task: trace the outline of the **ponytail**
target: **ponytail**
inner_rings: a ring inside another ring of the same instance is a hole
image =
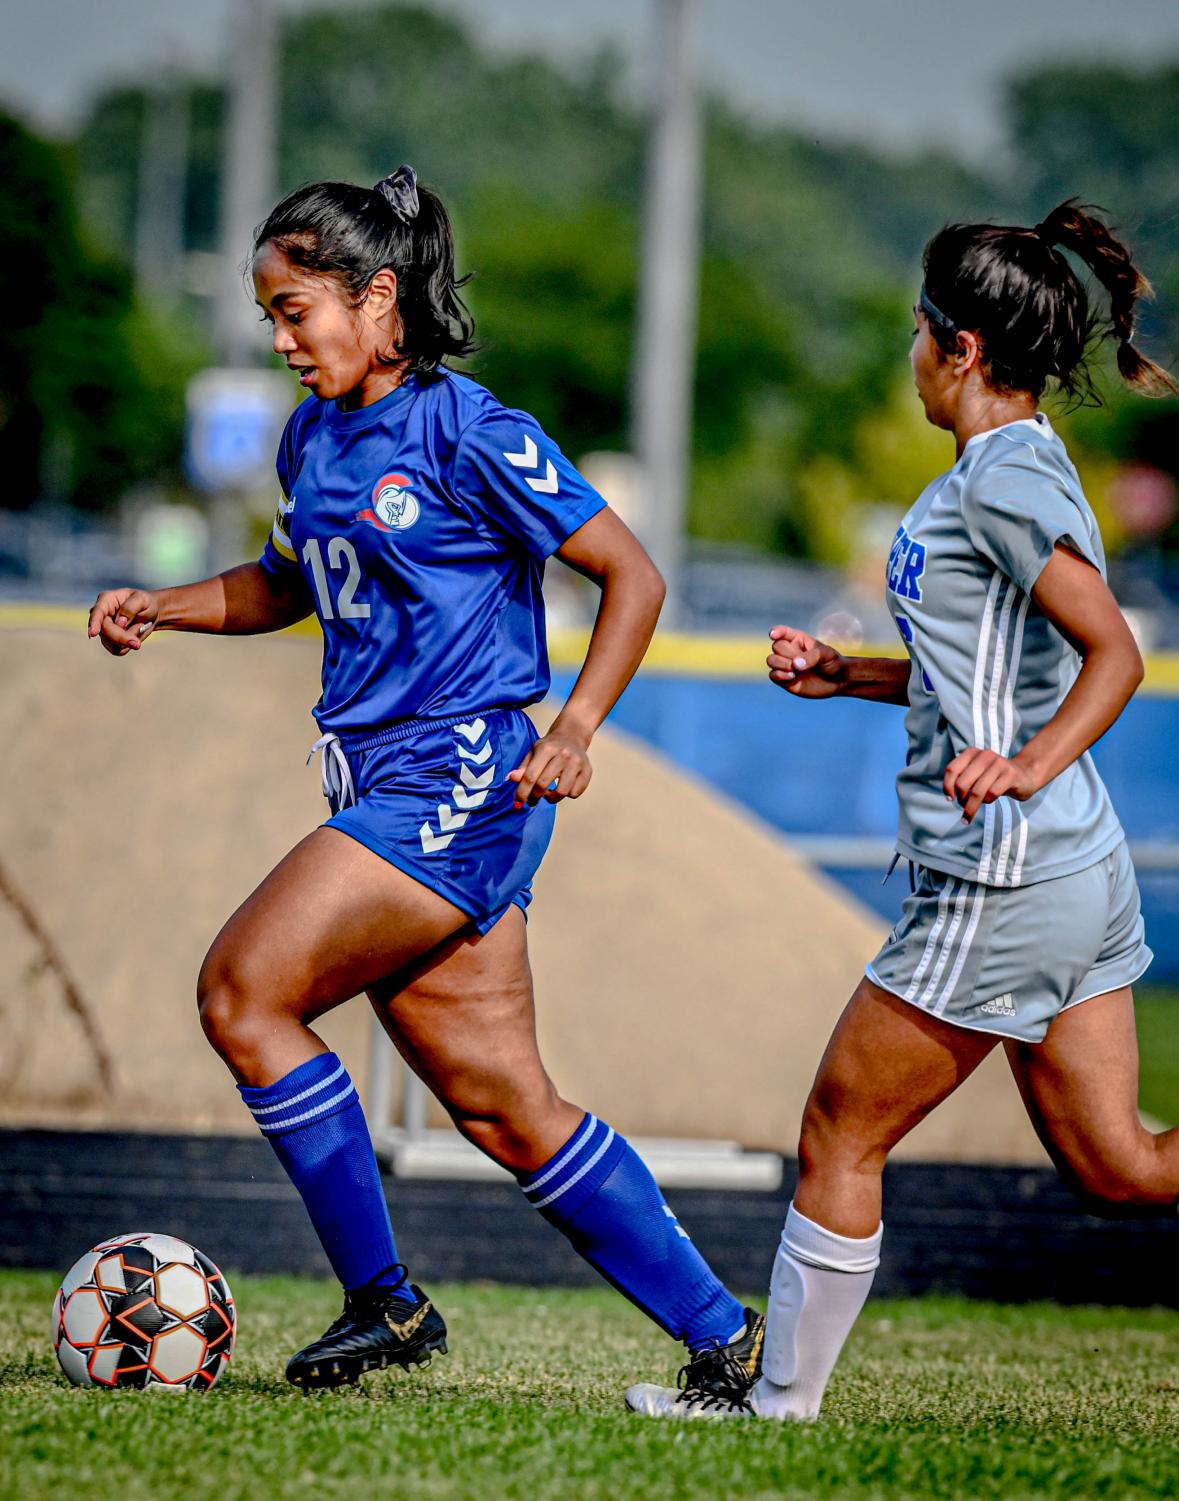
[[[1115,340],[1117,367],[1126,385],[1148,395],[1179,394],[1179,387],[1169,373],[1133,345],[1137,301],[1153,294],[1149,281],[1133,263],[1128,248],[1112,234],[1103,220],[1079,207],[1074,197],[1057,206],[1033,230],[1050,247],[1060,246],[1072,252],[1088,266],[1108,294],[1110,306],[1110,336]]]
[[[959,329],[975,331],[980,340],[987,379],[1000,390],[1029,391],[1038,398],[1050,380],[1079,400],[1094,395],[1087,357],[1096,334],[1107,333],[1116,341],[1118,371],[1129,386],[1148,394],[1179,394],[1179,387],[1169,374],[1133,345],[1136,303],[1151,290],[1127,249],[1102,220],[1069,199],[1033,228],[971,224],[946,225],[925,247],[923,297],[940,316],[931,322],[931,334],[942,349],[953,350]],[[1109,324],[1092,313],[1084,286],[1057,245],[1075,254],[1089,267],[1109,296]]]
[[[419,182],[413,168],[405,165],[370,189],[332,181],[300,187],[281,201],[254,234],[253,255],[266,243],[274,243],[299,268],[338,279],[354,308],[360,306],[379,270],[389,268],[398,276],[398,326],[394,354],[385,363],[402,366],[407,373],[433,373],[448,358],[465,358],[476,350],[474,322],[458,291],[469,278],[456,278],[453,230],[441,198]]]

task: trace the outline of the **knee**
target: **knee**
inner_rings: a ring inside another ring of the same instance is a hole
[[[799,1166],[801,1176],[818,1175],[828,1176],[837,1172],[876,1173],[882,1172],[887,1156],[887,1146],[865,1123],[854,1118],[851,1112],[841,1109],[837,1092],[830,1089],[816,1089],[808,1100],[802,1122],[799,1146]]]
[[[202,1029],[211,1046],[227,1063],[241,1071],[261,1044],[264,1028],[258,993],[240,966],[214,948],[206,957],[198,977],[197,990],[198,1013]]]
[[[1137,1165],[1125,1165],[1094,1161],[1072,1167],[1061,1176],[1088,1213],[1110,1220],[1174,1216],[1179,1195],[1179,1185],[1163,1180],[1156,1170],[1155,1153],[1148,1146]]]

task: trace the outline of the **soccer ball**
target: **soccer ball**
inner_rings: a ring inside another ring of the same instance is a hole
[[[190,1244],[167,1235],[140,1232],[113,1237],[81,1256],[67,1273],[54,1301],[53,1344],[64,1373],[77,1386],[191,1389],[201,1391],[211,1389],[232,1352],[236,1328],[235,1305],[227,1283],[215,1264]]]

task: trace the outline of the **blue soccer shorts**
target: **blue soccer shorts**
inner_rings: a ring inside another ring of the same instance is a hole
[[[551,839],[556,809],[547,801],[516,811],[516,785],[507,774],[522,763],[538,736],[530,718],[520,709],[498,709],[456,720],[420,720],[403,722],[361,738],[322,736],[324,790],[333,811],[325,826],[340,830],[470,915],[479,931],[486,933],[513,904],[526,911],[532,897],[532,880]]]

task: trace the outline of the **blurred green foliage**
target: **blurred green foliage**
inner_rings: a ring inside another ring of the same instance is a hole
[[[904,160],[865,146],[817,141],[794,129],[751,124],[731,101],[708,101],[705,136],[705,193],[691,526],[695,536],[839,560],[850,555],[858,501],[902,506],[945,460],[944,440],[924,428],[904,363],[923,242],[944,221],[958,218],[1032,221],[1069,193],[1105,205],[1139,250],[1161,293],[1147,324],[1154,352],[1167,361],[1179,343],[1179,136],[1179,70],[1058,65],[1013,79],[1005,95],[1010,150],[986,170],[969,167],[938,150]],[[484,51],[460,22],[411,3],[288,15],[282,27],[280,187],[327,177],[372,183],[407,159],[440,188],[456,219],[462,268],[475,272],[467,292],[485,346],[468,368],[508,403],[532,411],[571,453],[626,448],[646,123],[621,84],[627,70],[607,51],[567,72],[543,58]],[[122,87],[99,97],[76,145],[83,219],[108,246],[126,248],[133,239],[144,91]],[[1070,416],[1068,435],[1082,457],[1148,455],[1173,471],[1179,461],[1174,408],[1114,395],[1111,411]],[[191,153],[186,183],[187,243],[195,251],[215,248],[224,100],[216,86],[190,85]],[[169,462],[161,448],[179,443],[175,375],[196,346],[189,330],[183,350],[172,327],[154,365],[159,393],[129,403],[156,402],[154,437],[137,455],[138,468]],[[120,273],[125,360],[100,362],[111,411],[128,403],[112,387],[139,372],[149,324],[132,318],[125,273]]]
[[[6,288],[5,315],[0,322],[0,471],[6,476],[2,505],[21,509],[39,496],[95,510],[111,506],[131,483],[175,471],[187,371],[159,325],[136,299],[129,270],[109,252],[97,250],[76,219],[70,153],[39,140],[12,118],[0,113],[0,283]]]

